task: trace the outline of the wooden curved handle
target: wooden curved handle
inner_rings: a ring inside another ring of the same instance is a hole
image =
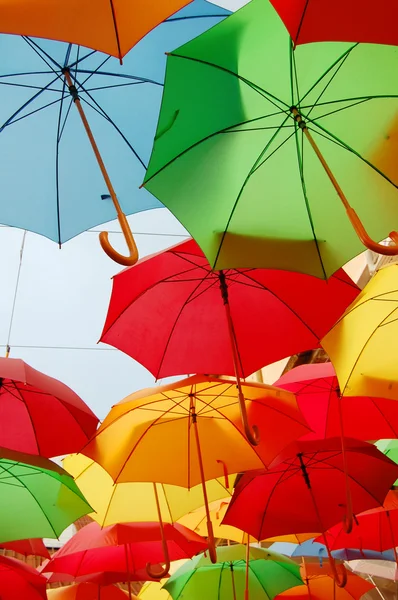
[[[146,565],[146,570],[149,576],[154,579],[161,579],[168,575],[170,567],[170,561],[168,549],[167,542],[163,536],[162,543],[165,567],[160,570],[156,570],[152,564],[148,562]]]
[[[217,563],[217,554],[216,550],[214,537],[213,528],[211,520],[207,520],[207,525],[208,539],[207,537],[209,555],[210,559],[213,564]]]
[[[247,438],[251,445],[256,446],[260,443],[260,433],[258,428],[256,425],[250,426],[248,419],[247,410],[245,401],[240,385],[238,385],[238,396],[241,418],[245,434]]]
[[[332,571],[333,577],[338,587],[343,588],[346,586],[348,577],[346,569],[344,565],[342,564],[337,567],[333,557],[329,557],[329,563]],[[339,569],[340,573],[338,571]]]
[[[118,213],[118,220],[122,230],[129,251],[129,255],[125,256],[116,251],[110,244],[108,236],[108,232],[101,232],[99,235],[100,244],[105,253],[115,262],[124,266],[132,266],[137,263],[139,256],[137,247],[127,219],[124,213]]]
[[[389,237],[394,240],[394,245],[387,246],[376,242],[371,239],[356,212],[351,206],[345,208],[346,209],[347,214],[360,240],[364,246],[373,252],[388,256],[394,256],[398,255],[398,233],[394,231],[389,234]]]

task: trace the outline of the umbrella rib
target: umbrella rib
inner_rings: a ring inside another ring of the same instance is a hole
[[[62,79],[62,78],[57,71],[53,66],[51,66],[51,62],[56,66],[59,71],[62,71],[62,66],[50,55],[28,36],[21,36],[22,38],[39,57],[49,68],[53,73],[57,75],[57,78]],[[45,57],[49,59],[50,62],[47,61]]]
[[[45,91],[58,80],[55,78],[44,87],[40,89],[37,93],[32,96],[18,109],[0,126],[0,132],[4,130],[6,126],[14,122],[14,118],[19,114],[30,104],[34,101]],[[33,114],[55,103],[60,101],[60,98],[58,100],[38,109],[29,114]],[[24,116],[30,116],[26,115]]]
[[[256,166],[254,167],[249,176],[251,176],[259,169],[286,143],[295,135],[295,131],[293,130],[294,131],[269,154]],[[284,126],[280,126],[279,128],[278,126],[278,132],[284,128]],[[293,128],[294,126],[293,124],[288,126],[289,128]]]
[[[381,176],[392,185],[396,188],[398,188],[398,185],[395,183],[385,174],[373,164],[345,142],[333,134],[320,124],[316,121],[309,120],[316,128],[312,130],[315,134],[321,135],[321,133],[315,129],[318,128],[328,136],[331,138],[329,141],[336,141],[342,145],[346,150],[350,152],[356,156]]]
[[[138,83],[147,83],[159,86],[164,87],[163,83],[150,79],[142,77],[121,73],[114,72],[100,71],[95,71],[97,76],[103,75],[109,77],[113,77],[122,79],[126,79],[135,81]],[[89,74],[93,71],[86,69],[77,69],[75,74],[80,73],[85,74]]]
[[[16,393],[19,394],[20,398],[19,399],[21,400],[25,407],[28,416],[30,421],[33,432],[38,454],[40,455],[40,446],[34,422],[29,410],[28,405],[24,398],[22,391],[16,386],[15,381],[11,380],[10,381],[11,386],[15,389]]]
[[[332,101],[318,104],[317,107],[332,105],[348,102],[348,101],[352,102],[351,104],[342,106],[334,110],[330,110],[330,111],[317,116],[316,121],[312,121],[316,124],[320,120],[342,111],[350,109],[365,103],[373,99],[378,99],[379,97],[373,96],[368,97],[344,99],[337,101]],[[302,107],[303,111],[304,110],[309,107]],[[380,98],[385,98],[382,95]]]
[[[162,354],[161,360],[157,369],[157,377],[158,377],[164,361],[169,346],[176,327],[177,327],[177,323],[185,308],[188,304],[190,299],[197,290],[198,288],[205,280],[210,274],[211,272],[209,271],[196,287],[193,289],[185,300],[178,313],[175,319],[171,329]]]
[[[345,59],[345,58],[352,50],[358,46],[358,43],[353,44],[351,47],[344,51],[344,53],[334,61],[324,73],[319,77],[302,97],[300,101],[300,105],[302,102],[314,89],[322,80],[324,78],[325,78],[338,63]]]
[[[253,280],[257,282],[259,286],[265,291],[269,293],[288,309],[292,313],[312,334],[315,338],[319,340],[318,334],[314,331],[312,329],[302,318],[282,297],[277,294],[272,290],[264,285],[260,282],[258,282],[254,278]],[[242,273],[242,276],[249,278],[247,279],[253,279],[245,273]]]
[[[231,210],[226,224],[219,243],[217,253],[214,259],[214,265],[216,264],[223,245],[224,241],[226,235],[233,216],[245,187],[249,180],[251,176],[254,172],[260,161],[265,154],[268,150],[276,138],[280,131],[280,127],[271,137],[256,159],[248,174],[244,180],[234,203]],[[288,115],[282,123],[282,125],[286,123],[289,118]]]
[[[83,84],[79,84],[81,88],[84,92],[90,99],[95,105],[98,109],[97,111],[104,119],[108,121],[119,134],[133,153],[136,158],[145,170],[146,169],[146,165],[132,145],[113,120],[108,114],[97,102],[89,92],[88,90],[84,88]],[[84,96],[82,99],[87,105],[96,110],[87,100]]]
[[[33,499],[38,506],[44,516],[56,538],[58,538],[58,535],[53,526],[49,518],[40,503],[29,488],[25,484],[17,475],[12,472],[12,467],[8,470],[3,463],[2,468],[10,474],[10,476],[16,478]],[[31,469],[37,471],[31,474],[43,474],[43,472],[38,469],[31,467]],[[17,463],[13,466],[18,466],[24,463]],[[63,484],[60,482],[61,486]]]
[[[386,321],[397,309],[395,306],[392,311],[388,313],[388,315],[373,329],[358,355],[352,366],[346,379],[346,383],[342,395],[344,395],[345,390],[350,379],[365,349],[373,336],[377,331],[384,321]]]
[[[104,64],[106,64],[111,57],[108,55],[103,61],[99,63],[97,67],[87,75],[87,77],[82,81],[84,82],[78,84],[82,87],[90,80],[90,78],[97,74]],[[75,80],[77,81],[76,77],[77,75],[77,71],[75,71]]]
[[[339,62],[338,66],[332,74],[330,78],[326,83],[315,101],[312,105],[308,114],[308,117],[313,110],[327,90],[328,88],[332,83],[334,79],[337,75],[345,63],[349,56],[351,56],[351,52],[345,55],[343,59]]]

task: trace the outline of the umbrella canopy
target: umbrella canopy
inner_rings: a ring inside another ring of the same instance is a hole
[[[397,370],[398,352],[395,342],[398,332],[397,312],[398,308],[398,264],[394,264],[378,271],[361,293],[322,341],[322,345],[330,357],[336,371],[342,394],[348,396],[363,396],[382,397],[398,401],[398,385]]]
[[[144,569],[148,562],[157,564],[163,561],[163,552],[160,527],[158,523],[125,523],[102,528],[96,523],[90,523],[77,532],[62,548],[55,553],[44,568],[44,572],[66,573],[78,577],[107,570],[112,571],[121,570],[137,574],[140,569]],[[207,548],[205,540],[184,526],[177,524],[164,524],[164,529],[170,560],[177,560],[191,557]],[[123,569],[115,568],[117,564],[121,565]]]
[[[362,574],[368,576],[379,577],[385,579],[389,579],[393,581],[398,581],[398,569],[397,564],[386,561],[376,560],[378,561],[360,560],[350,561],[350,567],[354,572]]]
[[[27,556],[31,555],[46,558],[51,558],[48,550],[44,544],[42,539],[38,538],[34,539],[28,539],[15,541],[5,542],[0,543],[0,548],[18,553]]]
[[[216,538],[234,541],[240,544],[244,544],[249,542],[249,536],[245,533],[237,528],[220,524],[223,518],[230,502],[230,497],[223,500],[216,501],[209,504],[210,516],[212,522],[214,537]],[[179,519],[180,523],[193,530],[200,535],[207,536],[206,512],[205,507],[201,507],[187,514]]]
[[[326,567],[322,567],[313,564],[302,567],[301,572],[305,584],[290,589],[282,593],[277,596],[278,600],[307,600],[329,600],[331,597],[334,600],[358,600],[366,593],[373,589],[374,585],[351,572],[347,573],[347,582],[344,588],[339,588],[336,584],[332,571]]]
[[[274,542],[269,548],[269,550],[291,557],[317,558],[322,565],[323,563],[323,558],[327,558],[327,550],[325,545],[311,539],[299,544],[284,542]],[[340,560],[349,561],[358,559],[395,561],[394,553],[392,549],[387,551],[379,552],[371,550],[364,550],[352,548],[344,548],[344,549],[332,551],[332,555],[335,559]]]
[[[36,570],[20,560],[8,557],[0,556],[0,594],[2,600],[13,600],[17,599],[30,600],[46,600],[46,579]]]
[[[345,509],[345,480],[342,464],[341,442],[337,437],[322,441],[300,441],[288,448],[268,471],[261,473],[245,473],[238,483],[223,522],[248,532],[256,539],[263,539],[292,532],[325,531],[329,527],[342,520]],[[353,505],[355,514],[382,505],[397,470],[397,466],[370,444],[356,440],[345,438],[349,478]],[[345,547],[355,547],[354,543]]]
[[[283,20],[295,44],[323,41],[343,41],[364,42],[382,44],[398,44],[398,33],[394,23],[398,18],[398,4],[393,0],[382,0],[376,4],[366,3],[361,0],[352,0],[348,3],[343,0],[335,0],[333,4],[333,11],[329,10],[330,6],[326,0],[319,0],[315,2],[309,2],[305,0],[270,0],[273,5]]]
[[[398,98],[398,56],[395,47],[367,44],[337,43],[300,46],[293,50],[293,42],[271,3],[263,0],[253,0],[225,21],[169,54],[166,84],[154,147],[144,182],[145,187],[164,203],[198,242],[214,269],[260,267],[288,269],[326,278],[363,249],[360,239],[368,247],[383,253],[398,253],[398,248],[375,244],[366,231],[377,241],[387,237],[398,220],[398,178],[395,166]]]
[[[368,548],[380,552],[393,548],[395,560],[398,558],[395,549],[398,544],[398,509],[388,509],[383,507],[367,511],[356,516],[355,523],[352,531],[348,535],[339,524],[332,527],[326,532],[326,537],[331,548],[338,549],[350,547],[353,548]]]
[[[109,474],[98,464],[82,454],[67,456],[63,461],[63,466],[74,478],[77,484],[94,510],[89,516],[103,527],[120,522],[126,522],[155,521],[158,516],[156,500],[152,483],[127,483],[115,484]],[[161,513],[166,522],[175,522],[188,513],[202,506],[203,502],[202,490],[200,485],[195,486],[189,490],[179,486],[156,483]],[[233,485],[234,477],[230,477],[227,483],[224,478],[208,481],[207,488],[209,503],[228,496],[232,493],[226,483]],[[187,523],[188,528],[195,529]]]
[[[202,483],[201,461],[203,465],[205,481],[231,473],[260,468],[269,463],[293,440],[307,431],[307,427],[298,409],[294,395],[263,384],[244,382],[243,387],[250,417],[257,421],[263,433],[263,441],[254,448],[245,439],[240,420],[234,380],[196,375],[167,385],[146,389],[132,394],[114,406],[83,451],[88,456],[103,466],[117,483],[136,481],[152,481],[190,488]],[[197,431],[200,442],[200,448],[195,444]],[[393,473],[398,472],[398,467],[392,464]],[[389,465],[389,460],[379,453]]]
[[[295,394],[300,408],[312,430],[302,439],[319,439],[338,436],[342,434],[353,438],[365,440],[373,440],[381,438],[398,437],[398,403],[384,398],[341,396],[337,376],[331,363],[319,363],[299,366],[289,371],[280,378],[274,385],[287,390]]]
[[[138,190],[149,155],[157,121],[162,92],[167,51],[199,34],[230,13],[204,0],[196,0],[146,36],[126,57],[123,67],[109,56],[59,42],[7,35],[0,35],[0,49],[5,58],[0,65],[0,80],[2,100],[0,111],[0,149],[3,168],[0,186],[0,222],[39,233],[60,244],[96,225],[114,219],[116,215],[110,196],[126,215],[161,206],[150,194]],[[4,32],[6,27],[5,14],[23,16],[31,25],[39,19],[41,24],[51,21],[53,11],[61,10],[61,6],[49,0],[32,21],[30,16],[37,3],[33,2],[20,13],[20,2],[13,3],[12,9],[0,3],[0,13]],[[76,107],[83,109],[97,149],[111,183],[111,190],[102,177]],[[72,7],[68,6],[69,19],[65,20],[65,10],[59,25],[83,27],[85,33],[99,36],[105,41],[101,29],[94,21],[89,28],[74,13]],[[173,4],[166,1],[153,3],[144,11],[142,0],[121,3],[133,10],[140,9],[142,17],[150,10],[155,14]],[[133,31],[136,22],[128,20],[124,26]],[[110,14],[111,2],[99,2],[107,6]],[[187,3],[174,0],[174,7]],[[84,2],[88,10],[92,3]],[[95,11],[100,11],[96,2]]]
[[[212,527],[208,504],[206,481],[249,469],[262,468],[268,463],[291,441],[304,434],[308,429],[298,408],[294,395],[263,384],[245,383],[241,385],[248,419],[258,422],[264,438],[257,439],[254,447],[246,440],[247,430],[236,395],[236,380],[196,375],[174,383],[137,392],[113,407],[96,434],[82,451],[103,466],[117,483],[133,481],[150,481],[182,486],[190,488],[201,483],[207,518],[209,548],[213,562],[216,560]],[[157,501],[160,522],[162,522],[161,512]]]
[[[149,32],[168,17],[189,3],[192,0],[164,0],[149,4],[143,0],[110,0],[101,0],[94,5],[88,0],[72,0],[68,7],[67,16],[61,4],[46,0],[26,3],[22,0],[17,0],[10,5],[3,1],[0,5],[0,16],[2,23],[2,33],[18,34],[65,41],[99,50],[120,59]]]
[[[99,420],[90,409],[77,394],[64,384],[32,368],[22,360],[9,358],[0,358],[0,446],[21,452],[49,457],[56,456],[81,449],[95,431]]]
[[[201,600],[204,596],[209,600],[225,600],[242,598],[245,587],[246,565],[246,548],[241,545],[218,548],[219,563],[212,564],[209,558],[200,555],[182,567],[168,579],[164,586],[174,600],[185,598],[192,600]],[[249,590],[253,598],[260,600],[271,600],[279,593],[302,582],[300,575],[299,567],[287,558],[264,549],[249,547]]]
[[[80,584],[47,590],[47,596],[48,600],[126,600],[128,596],[126,592],[113,585],[107,586],[101,586],[91,583],[80,583]],[[137,597],[133,596],[134,600]]]
[[[67,526],[92,510],[70,475],[54,463],[44,458],[0,449],[0,541],[5,542],[21,539],[40,537],[57,538]]]
[[[330,328],[359,293],[358,289],[342,270],[327,282],[309,276],[283,271],[253,269],[213,272],[202,252],[192,239],[144,259],[132,268],[125,270],[113,278],[113,291],[101,340],[125,352],[142,364],[157,378],[188,373],[221,373],[227,375],[235,375],[230,329],[224,301],[228,302],[232,324],[232,337],[238,353],[237,367],[239,376],[245,377],[268,364],[295,353],[317,346],[319,338]]]

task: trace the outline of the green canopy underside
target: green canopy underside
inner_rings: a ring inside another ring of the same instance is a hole
[[[82,516],[92,511],[73,479],[65,472],[54,464],[55,470],[32,464],[26,464],[7,459],[0,458],[0,541],[3,542],[21,539],[46,537],[57,538],[65,528]],[[37,457],[43,464],[44,460],[50,466],[51,462]]]
[[[398,48],[366,44],[320,43],[300,46],[293,52],[290,37],[268,0],[252,0],[249,4],[217,26],[175,51],[168,59],[166,83],[155,144],[146,176],[146,187],[170,209],[198,242],[214,268],[263,267],[290,269],[325,278],[363,249],[346,215],[345,210],[316,155],[292,115],[291,106],[297,107],[343,191],[373,238],[383,240],[398,223]]]
[[[201,554],[182,566],[179,570],[170,577],[164,586],[174,600],[186,598],[193,600],[229,600],[235,597],[233,591],[233,583],[235,584],[236,598],[244,598],[246,564],[245,559],[246,548],[241,545],[217,548],[218,563],[213,564]],[[262,549],[250,548],[249,575],[249,595],[258,600],[271,600],[280,593],[295,586],[302,585],[299,566],[281,555]]]

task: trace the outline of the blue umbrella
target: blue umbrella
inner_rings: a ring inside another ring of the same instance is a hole
[[[61,244],[88,229],[115,218],[115,208],[111,202],[119,203],[122,216],[163,206],[153,196],[139,186],[142,182],[154,138],[163,88],[167,52],[198,35],[227,16],[229,12],[203,0],[196,0],[154,30],[129,52],[121,66],[118,60],[98,52],[60,42],[9,35],[0,35],[0,162],[0,222],[41,234]],[[111,180],[105,184],[76,107],[83,109]]]
[[[323,558],[327,558],[327,551],[324,545],[310,539],[301,544],[297,544],[285,542],[275,542],[268,549],[290,557],[298,557],[319,558],[321,564]],[[332,551],[332,555],[335,559],[347,561],[361,559],[386,560],[391,561],[395,561],[393,549],[381,552],[371,550],[349,549],[341,549]]]

